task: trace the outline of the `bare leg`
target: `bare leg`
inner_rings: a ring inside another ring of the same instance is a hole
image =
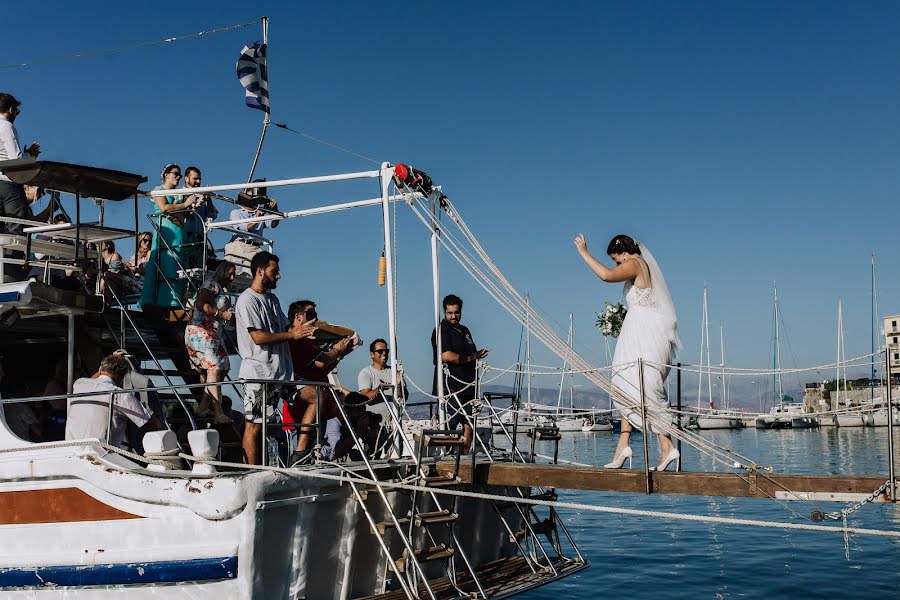
[[[211,399],[211,395],[208,388],[204,388],[204,393],[198,405],[197,410],[198,414],[201,414],[209,409],[209,404]],[[207,370],[206,374],[200,370],[199,375],[200,383],[206,383],[209,379],[209,373],[214,370]]]
[[[473,428],[469,425],[464,425],[463,430],[463,437],[464,441],[463,454],[467,454],[470,452],[471,446],[473,439]]]
[[[659,434],[660,456],[659,464],[661,464],[663,461],[674,448],[673,444],[669,436],[664,434]]]
[[[245,422],[244,434],[242,440],[242,444],[247,460],[248,464],[260,464],[259,449],[259,436],[262,429],[262,423]]]
[[[621,420],[621,425],[620,436],[616,447],[615,456],[618,456],[622,450],[630,445],[630,440],[633,428],[629,421],[623,417]]]
[[[300,392],[298,393],[299,401],[305,404],[300,424],[309,425],[317,422],[316,391],[317,387],[308,385],[301,388]],[[309,427],[300,427],[298,430],[296,451],[300,452],[307,449],[310,444],[313,429]]]

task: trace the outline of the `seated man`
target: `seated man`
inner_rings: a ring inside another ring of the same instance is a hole
[[[289,342],[294,371],[294,379],[322,383],[328,383],[328,375],[336,367],[340,360],[354,349],[353,336],[339,339],[328,351],[323,351],[313,339],[305,338],[293,340]],[[320,386],[306,385],[301,387],[292,402],[285,402],[282,411],[282,420],[287,425],[300,424],[312,424],[317,422],[316,402],[317,390]],[[288,447],[295,449],[288,461],[288,467],[303,462],[310,454],[310,428],[285,427],[288,437]],[[303,327],[317,322],[316,304],[310,300],[300,300],[289,305],[288,318],[291,329]],[[331,394],[323,390],[321,400],[326,419],[335,416],[336,412]],[[341,394],[347,394],[346,390],[340,389]]]
[[[225,245],[225,259],[238,266],[238,274],[248,274],[251,260],[260,250],[260,241],[256,238],[234,234],[230,242]],[[263,216],[277,210],[277,202],[267,199],[265,187],[257,189],[249,189],[243,194],[251,198],[260,196],[260,201],[255,210],[243,206],[233,209],[229,215],[229,220],[233,221]],[[232,225],[232,229],[243,231],[262,237],[266,228],[275,228],[280,224],[280,219],[274,218],[263,221]]]
[[[382,416],[366,410],[368,399],[362,394],[355,392],[349,392],[342,403],[349,422],[345,422],[339,417],[329,419],[326,425],[326,444],[322,449],[323,458],[335,460],[348,456],[350,460],[361,460],[360,450],[355,443],[355,439],[361,439],[367,456],[371,456],[376,449],[382,435]]]
[[[152,428],[157,429],[156,419],[149,414],[135,394],[124,392],[121,386],[130,367],[125,357],[118,355],[111,355],[104,358],[101,362],[99,370],[93,378],[80,378],[74,382],[73,393],[78,394],[96,391],[95,395],[71,398],[68,402],[66,429],[66,440],[77,440],[94,438],[108,441],[112,446],[124,447],[126,432],[126,423],[129,419],[140,428],[149,423]],[[111,403],[113,411],[111,430],[109,415]]]
[[[368,399],[376,401],[369,405],[374,406],[373,411],[387,417],[386,409],[381,405],[379,390],[384,389],[387,395],[391,395],[392,373],[388,363],[390,352],[387,343],[384,339],[377,338],[370,345],[370,356],[372,364],[360,370],[357,380],[359,392]],[[398,385],[400,398],[405,400],[407,396],[403,378],[403,370],[398,367]]]

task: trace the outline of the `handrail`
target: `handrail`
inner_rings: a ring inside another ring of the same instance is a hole
[[[21,398],[0,398],[0,405],[51,400],[58,400],[96,395],[96,391],[79,393],[27,397]],[[325,382],[317,382],[301,380],[243,379],[232,380],[232,384],[260,383],[279,384],[283,385],[314,386],[326,388],[333,388],[332,384]],[[195,384],[177,384],[122,390],[131,393],[170,391],[177,389],[191,389],[211,386],[211,383],[197,383]]]
[[[119,307],[121,316],[127,319],[132,328],[136,333],[139,339],[159,372],[167,383],[171,385],[172,383],[159,361],[151,350],[148,344],[126,309],[121,300],[112,288],[111,282],[107,278],[107,273],[103,272],[102,276],[106,283],[105,287],[116,301]],[[197,430],[197,424],[183,399],[176,389],[173,389],[176,398],[188,417],[192,430]]]

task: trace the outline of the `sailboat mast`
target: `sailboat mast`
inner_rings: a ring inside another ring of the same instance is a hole
[[[779,332],[779,318],[778,303],[777,286],[775,288],[774,303],[775,337],[774,363],[776,372],[774,377],[776,386],[777,400],[780,406],[783,399],[783,392],[781,374],[780,347]]]
[[[720,364],[721,380],[721,408],[727,408],[726,382],[725,367],[724,337],[724,325],[720,323],[720,340],[721,360]]]
[[[526,312],[525,318],[526,334],[526,385],[526,413],[530,415],[532,407],[532,385],[531,362],[531,345],[530,322],[530,302],[529,293],[526,291],[526,300],[525,304]]]
[[[707,376],[708,398],[708,408],[713,409],[712,389],[711,378],[711,364],[709,331],[708,310],[707,287],[704,287],[704,327],[706,342],[706,364]]]
[[[706,287],[704,284],[703,301],[703,305],[701,319],[701,327],[699,359],[698,386],[697,408],[698,412],[701,410],[701,403],[703,383],[703,367],[704,345],[705,341],[704,334],[704,324],[706,320]]]
[[[871,310],[872,314],[871,337],[871,355],[870,388],[870,401],[874,401],[875,375],[875,356],[877,324],[878,313],[877,304],[876,269],[875,262],[875,253],[871,254],[871,274],[872,296],[872,303]]]
[[[838,320],[837,343],[836,371],[835,388],[835,402],[831,409],[833,410],[837,409],[840,405],[840,393],[841,371],[842,341],[842,302],[839,298],[838,309]]]
[[[561,403],[566,375],[566,369],[568,365],[568,348],[563,362],[561,376],[559,386],[556,412],[558,418],[560,416],[561,408]],[[573,316],[570,312],[569,317],[569,326],[567,340],[567,344],[570,348],[573,344]]]

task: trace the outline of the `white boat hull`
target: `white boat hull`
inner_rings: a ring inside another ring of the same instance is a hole
[[[107,598],[124,590],[128,598],[158,598],[164,589],[166,598],[346,598],[378,594],[394,586],[385,556],[357,500],[346,483],[269,472],[219,473],[208,476],[179,472],[151,473],[114,455],[72,453],[75,448],[39,449],[0,454],[0,595],[4,598]],[[489,502],[461,497],[452,509],[461,515],[454,529],[470,561],[477,566],[514,556],[517,548]],[[386,520],[388,513],[378,493],[370,488],[365,506],[376,522]],[[408,514],[410,497],[403,492],[386,494],[396,515]],[[441,561],[423,564],[428,578],[445,576]],[[392,557],[399,556],[403,548],[397,535],[387,535]],[[434,509],[429,500],[420,500],[420,510]],[[512,512],[509,521],[516,530],[521,524]],[[341,472],[324,466],[309,472]],[[447,537],[446,527],[433,535]]]
[[[834,422],[836,427],[864,427],[867,425],[868,419],[866,415],[852,415],[842,414],[840,415],[834,415]]]
[[[737,418],[709,417],[698,417],[694,422],[697,429],[703,430],[724,429],[740,429],[745,427],[744,420]]]

